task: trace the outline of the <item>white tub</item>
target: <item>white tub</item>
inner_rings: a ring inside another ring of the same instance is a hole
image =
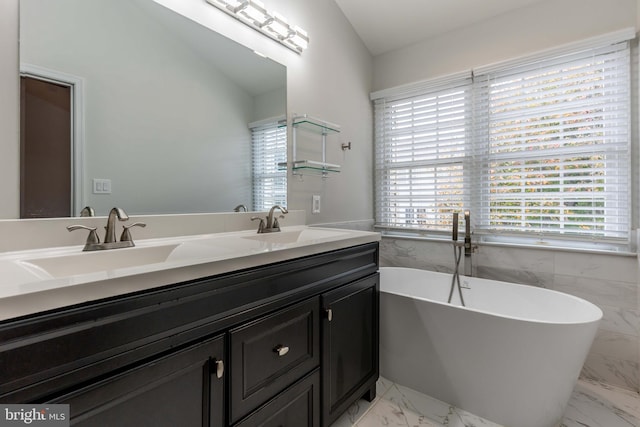
[[[462,276],[463,294],[467,307],[460,307],[456,289],[453,304],[447,304],[452,275],[408,268],[381,268],[380,365],[382,376],[497,423],[511,427],[551,427],[559,424],[595,335],[602,311],[591,303],[569,295],[536,287]]]

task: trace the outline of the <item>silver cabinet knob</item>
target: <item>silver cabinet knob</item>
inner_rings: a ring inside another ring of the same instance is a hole
[[[333,315],[332,313],[332,309],[326,309],[326,316],[329,322],[333,321],[332,320]]]
[[[275,347],[273,351],[276,353],[281,357],[285,355],[289,352],[289,348],[288,346],[278,345],[279,346]]]
[[[224,362],[221,360],[216,360],[214,361],[216,368],[216,377],[219,379],[223,377],[224,373]]]

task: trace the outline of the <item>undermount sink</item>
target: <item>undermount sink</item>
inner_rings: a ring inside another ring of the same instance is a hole
[[[61,278],[164,263],[189,263],[218,260],[273,251],[322,242],[328,239],[338,239],[349,234],[350,231],[318,228],[304,228],[302,229],[284,229],[279,232],[256,234],[240,233],[187,239],[177,242],[165,242],[151,246],[141,246],[108,250],[66,253],[52,253],[48,256],[31,256],[15,259],[12,263],[16,268],[10,272],[17,280],[28,281],[34,278]]]
[[[139,247],[79,253],[75,254],[22,260],[22,264],[27,267],[32,266],[42,270],[55,278],[71,276],[145,265],[165,262],[179,244],[172,244],[159,246]]]
[[[346,233],[341,231],[319,229],[307,228],[309,229],[276,232],[270,233],[265,233],[242,237],[245,239],[255,240],[269,243],[280,244],[287,244],[302,243],[337,237]]]
[[[182,244],[171,253],[166,260],[171,261],[184,261],[208,258],[227,257],[237,253],[243,249],[250,249],[250,246],[242,244],[241,239],[235,238],[205,238],[199,239],[191,240]]]

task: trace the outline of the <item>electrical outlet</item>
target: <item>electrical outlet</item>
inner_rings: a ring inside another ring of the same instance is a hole
[[[320,213],[320,208],[321,196],[319,195],[313,195],[312,198],[312,212],[313,214],[317,214]]]

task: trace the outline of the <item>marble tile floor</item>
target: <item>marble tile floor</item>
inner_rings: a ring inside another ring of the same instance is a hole
[[[349,408],[350,409],[330,427],[470,427],[502,427],[497,424],[385,379],[381,377],[377,384],[377,398],[371,403],[361,400]],[[560,427],[640,427],[640,395],[629,391],[581,379],[576,386]]]

